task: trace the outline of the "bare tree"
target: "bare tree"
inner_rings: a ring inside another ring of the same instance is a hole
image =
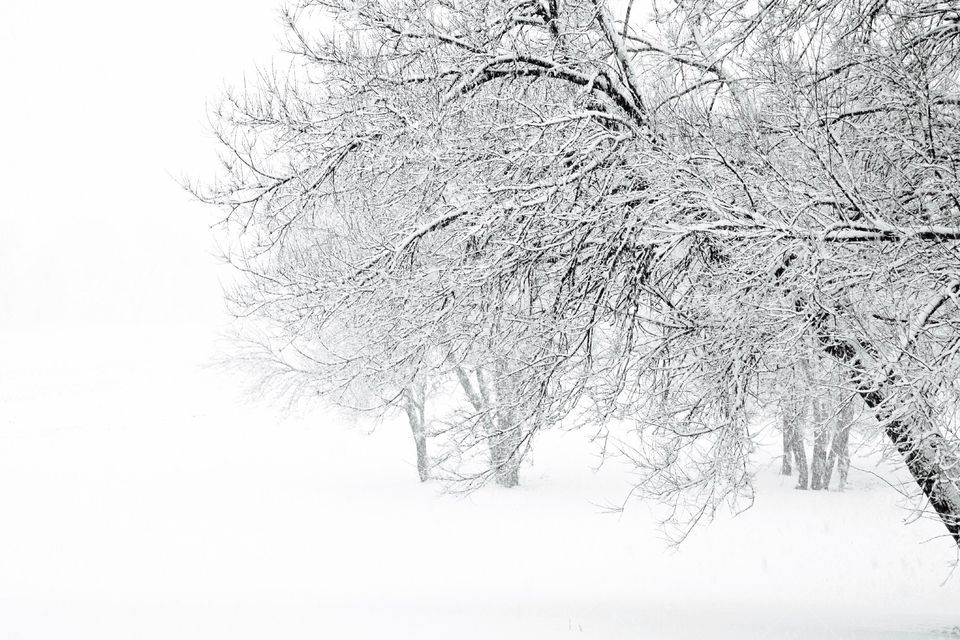
[[[754,446],[748,409],[777,384],[774,369],[798,365],[813,353],[830,360],[870,412],[950,535],[960,544],[960,463],[954,411],[958,402],[960,186],[960,17],[954,3],[925,0],[790,0],[768,3],[716,0],[664,3],[616,17],[604,1],[451,3],[437,0],[305,0],[288,15],[290,46],[301,62],[293,74],[238,99],[219,122],[230,155],[222,182],[202,194],[229,212],[222,228],[237,248],[231,258],[249,278],[246,308],[294,327],[301,313],[323,330],[380,309],[392,314],[367,357],[387,368],[418,353],[439,353],[437,363],[486,343],[535,356],[511,372],[510,381],[540,429],[589,404],[598,416],[630,416],[636,423],[637,442],[622,445],[645,473],[639,491],[674,504],[677,521],[690,526],[724,503],[752,496],[747,465]],[[336,286],[318,285],[315,246],[339,227]],[[829,479],[826,439],[821,438],[813,474],[819,487]],[[332,35],[317,24],[318,11],[339,25]]]
[[[834,468],[838,471],[838,489],[842,491],[846,488],[850,462],[849,439],[850,432],[853,425],[854,409],[852,397],[841,395],[839,402],[839,407],[836,417],[836,425],[831,443],[830,451],[825,474],[825,488],[829,488]]]
[[[783,388],[780,404],[784,453],[782,467],[783,475],[791,475],[794,461],[798,469],[798,489],[828,490],[835,467],[840,475],[839,486],[841,490],[845,487],[850,463],[849,436],[854,423],[854,394],[841,386],[844,381],[842,373],[821,359],[817,361],[802,360],[797,370],[790,370],[781,384]],[[808,485],[807,459],[804,444],[806,430],[813,442],[811,471]]]

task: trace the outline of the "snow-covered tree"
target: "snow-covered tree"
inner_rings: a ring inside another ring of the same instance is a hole
[[[507,367],[517,424],[549,426],[575,411],[596,421],[622,417],[635,421],[638,438],[631,454],[645,474],[640,491],[673,503],[678,520],[692,524],[723,502],[751,495],[748,461],[754,445],[748,408],[774,392],[781,369],[824,357],[869,410],[951,536],[960,544],[960,463],[957,434],[960,267],[960,14],[954,2],[935,0],[692,0],[608,5],[602,0],[391,0],[303,0],[288,16],[290,45],[300,61],[293,73],[237,98],[221,119],[223,140],[232,155],[221,182],[204,194],[230,212],[222,227],[246,279],[243,309],[310,334],[371,326],[371,341],[359,340],[363,357],[387,369],[428,353],[439,369],[492,345],[515,361]],[[335,262],[332,280],[321,270],[325,260]],[[336,236],[338,250],[326,255],[329,237]],[[811,396],[825,395],[813,376]]]
[[[835,468],[839,476],[838,485],[839,490],[845,489],[850,462],[849,436],[857,417],[856,392],[849,389],[842,371],[833,365],[824,356],[814,362],[801,360],[798,365],[781,372],[780,395],[779,406],[783,444],[782,473],[790,476],[796,466],[799,489],[828,490]],[[805,444],[807,440],[812,442],[812,457],[808,468]]]

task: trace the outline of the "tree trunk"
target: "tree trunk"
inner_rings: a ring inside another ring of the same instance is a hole
[[[797,489],[806,490],[808,487],[808,468],[807,461],[802,434],[798,423],[794,422],[791,429],[792,435],[791,439],[792,443],[791,449],[794,456],[798,474],[797,479]]]
[[[793,435],[787,430],[785,422],[782,429],[783,443],[783,452],[781,472],[782,475],[792,475],[792,467],[791,462],[793,447]]]
[[[822,390],[820,385],[812,373],[810,363],[805,362],[803,366],[811,405],[811,420],[813,427],[814,441],[812,455],[810,486],[811,490],[821,490],[826,489],[827,463],[827,457],[830,439],[828,420],[823,398],[821,396]]]
[[[885,433],[902,457],[909,471],[956,543],[960,548],[960,456],[952,449],[938,429],[931,425],[923,425],[914,416],[894,417],[894,409],[884,403],[890,399],[885,395],[884,384],[878,387],[864,376],[865,368],[855,349],[850,344],[838,342],[821,333],[820,340],[825,351],[851,369],[850,377],[860,396],[884,427]],[[894,379],[887,381],[895,383]]]
[[[882,406],[884,399],[879,391],[864,391],[860,393],[869,408],[875,411],[878,419],[885,424],[885,432],[900,453],[918,485],[926,496],[956,543],[960,547],[960,458],[950,447],[940,432],[931,425],[926,428],[906,419],[895,419],[888,416],[889,410]]]
[[[830,443],[829,425],[823,422],[820,422],[814,425],[814,443],[812,455],[811,474],[811,479],[810,488],[813,490],[827,490],[829,482],[828,461],[828,454]],[[820,403],[820,401],[815,401],[815,405]],[[820,413],[815,410],[815,414]]]
[[[415,442],[417,461],[417,468],[420,480],[423,482],[429,479],[429,460],[427,452],[425,426],[425,415],[424,411],[425,399],[425,391],[422,385],[415,384],[405,388],[403,392],[404,404]]]
[[[499,486],[512,487],[519,485],[519,427],[511,423],[510,415],[503,415],[505,407],[499,406],[498,399],[483,370],[478,368],[476,372],[476,385],[472,380],[468,371],[462,367],[456,367],[456,373],[459,381],[484,428],[484,433],[490,453],[490,468],[495,481]]]
[[[848,400],[841,406],[837,419],[837,424],[832,443],[826,471],[826,488],[828,488],[831,480],[834,466],[836,464],[839,476],[838,489],[842,491],[846,486],[850,463],[849,448],[849,435],[853,414],[853,407],[852,400]]]
[[[498,484],[507,487],[513,487],[519,485],[519,472],[521,457],[522,435],[514,403],[516,396],[512,385],[506,376],[505,366],[498,367],[494,388],[498,403],[498,421],[500,444],[502,448],[501,463],[499,467]]]
[[[784,437],[784,457],[792,456],[798,475],[798,483],[796,488],[806,490],[808,486],[808,469],[801,428],[804,412],[803,401],[795,396],[783,402],[782,426]]]

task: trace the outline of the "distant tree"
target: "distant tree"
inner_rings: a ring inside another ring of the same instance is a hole
[[[231,309],[253,329],[241,332],[248,346],[242,354],[260,370],[264,386],[286,397],[323,396],[342,406],[380,414],[394,406],[405,410],[416,444],[418,473],[423,481],[433,470],[470,487],[490,479],[506,487],[518,485],[520,465],[536,429],[524,430],[523,423],[536,424],[537,407],[514,395],[512,366],[528,373],[541,365],[531,361],[536,340],[509,340],[502,328],[515,301],[491,289],[485,279],[486,258],[469,239],[426,251],[434,225],[411,230],[402,227],[419,205],[450,207],[449,199],[462,199],[473,190],[470,176],[454,176],[434,166],[445,142],[427,131],[424,137],[400,137],[391,130],[408,116],[382,98],[351,94],[306,94],[288,79],[264,76],[259,93],[229,94],[216,115],[219,136],[230,151],[224,158],[225,181],[211,186],[201,197],[225,206],[227,214],[222,223],[225,256],[240,272],[239,284],[227,294]],[[426,390],[449,379],[461,382],[470,408],[444,430],[444,441],[456,444],[456,452],[438,452],[433,461],[427,455]],[[478,469],[437,468],[482,445],[488,449],[487,462]],[[460,266],[455,278],[439,267],[452,259]],[[409,119],[419,115],[421,104],[411,97]],[[420,252],[388,252],[395,246],[419,247]],[[491,324],[486,309],[497,309],[500,320]],[[327,131],[315,123],[328,117],[334,122]],[[307,189],[293,200],[290,189]],[[527,304],[536,304],[536,296],[528,291]],[[483,137],[493,140],[492,127]]]
[[[829,488],[834,468],[838,471],[838,489],[842,491],[846,488],[850,462],[849,437],[854,418],[854,399],[848,394],[841,394],[839,398],[835,429],[831,442],[830,451],[826,467],[824,488]]]
[[[673,504],[676,521],[689,527],[723,503],[752,496],[748,463],[755,444],[748,411],[778,383],[770,372],[817,356],[830,360],[865,406],[952,537],[960,544],[960,463],[957,432],[960,275],[960,15],[955,3],[932,0],[699,0],[623,6],[616,17],[604,1],[303,0],[288,16],[290,47],[300,58],[296,71],[235,100],[219,120],[230,159],[220,183],[202,193],[229,213],[221,228],[234,247],[231,258],[247,277],[247,310],[295,328],[300,313],[322,330],[375,317],[376,348],[364,355],[386,368],[426,352],[441,364],[491,344],[522,361],[508,368],[517,420],[540,430],[589,405],[596,420],[625,416],[635,421],[637,438],[629,450],[641,473],[639,491]],[[334,296],[314,258],[331,229],[342,228]],[[811,472],[820,486],[829,475],[826,441],[821,437]],[[815,382],[810,397],[825,395]]]
[[[804,427],[807,422],[808,410],[808,393],[796,376],[794,371],[788,380],[791,384],[784,389],[780,404],[781,427],[783,439],[783,451],[782,474],[791,475],[795,465],[797,473],[797,489],[809,489],[809,475],[808,464],[804,442]]]
[[[822,360],[812,362],[803,360],[797,369],[789,369],[781,384],[782,396],[779,403],[783,441],[782,475],[792,475],[793,465],[797,466],[799,489],[828,490],[835,467],[839,474],[839,489],[845,489],[850,462],[849,437],[855,419],[854,394],[842,387],[845,381],[844,375]],[[804,442],[807,431],[813,443],[811,468],[808,475],[807,460]]]

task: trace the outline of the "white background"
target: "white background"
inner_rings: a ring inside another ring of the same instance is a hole
[[[153,322],[208,320],[220,311],[217,280],[209,259],[211,211],[192,202],[177,185],[179,178],[211,171],[216,156],[207,129],[207,110],[227,83],[235,85],[259,66],[270,65],[279,45],[278,4],[271,0],[253,1],[196,0],[147,3],[54,0],[49,2],[0,2],[0,45],[2,149],[0,162],[0,325],[101,323],[118,321]]]

